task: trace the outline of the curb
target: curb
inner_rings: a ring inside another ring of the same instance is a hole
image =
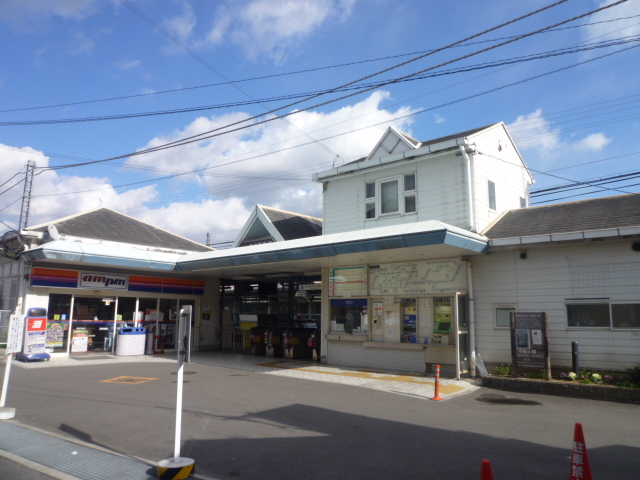
[[[586,399],[593,400],[609,401],[621,403],[640,404],[640,390],[627,389],[612,386],[585,384],[557,381],[553,382],[541,380],[486,376],[482,378],[482,386],[490,388],[525,393],[542,394]]]

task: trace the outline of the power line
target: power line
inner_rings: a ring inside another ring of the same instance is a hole
[[[6,113],[32,110],[56,108],[81,105],[93,103],[116,101],[172,93],[229,85],[231,81],[172,89],[128,95],[56,104],[17,108],[13,109],[0,110],[0,113]],[[353,66],[381,61],[422,54],[433,51],[431,50],[419,51],[399,54],[326,66],[317,67],[289,72],[267,75],[236,80],[232,81],[235,83],[241,83],[316,72],[324,70]],[[578,28],[606,23],[608,23],[640,17],[640,14],[612,19],[576,25],[571,25],[550,29],[542,33],[551,33],[564,30]],[[454,46],[451,48],[457,48],[486,43],[501,41],[506,39],[515,38],[515,36],[509,36],[473,42],[469,42]]]
[[[329,91],[327,90],[290,94],[261,99],[252,99],[248,101],[240,101],[222,104],[208,105],[158,111],[88,117],[82,117],[62,119],[28,120],[0,122],[0,126],[13,126],[48,125],[129,119],[153,116],[160,116],[236,107],[286,100],[310,98]],[[407,78],[394,80],[393,83],[423,80],[436,77],[461,73],[467,73],[472,71],[545,59],[620,45],[640,41],[640,36],[635,35],[615,40],[599,42],[578,47],[571,47],[518,57],[479,64]],[[389,83],[389,81],[384,81],[362,85],[358,87],[353,86],[341,89],[330,89],[335,92],[358,90],[362,88],[378,88]]]
[[[73,165],[61,166],[56,168],[68,168],[112,161],[127,157],[141,155],[212,138],[269,122],[276,118],[268,118],[258,122],[222,132],[218,132],[258,118],[255,116],[250,118],[205,132],[161,145],[136,152],[111,158]],[[612,7],[624,3],[629,0],[619,0],[619,1],[540,29],[501,43],[440,64],[405,76],[400,79],[407,78],[465,59],[521,39],[529,37],[550,29]],[[555,3],[487,30],[421,56],[340,86],[333,89],[343,88],[363,81],[391,70],[418,60],[432,54],[443,50],[511,24],[545,10],[566,2],[568,0],[561,0]],[[369,90],[365,90],[301,109],[287,113],[281,116],[288,116],[342,100]],[[298,101],[273,110],[267,113],[274,113],[280,110],[296,105],[302,101]],[[386,84],[396,83],[396,80],[387,82]]]

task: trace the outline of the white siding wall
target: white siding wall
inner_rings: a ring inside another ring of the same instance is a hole
[[[465,164],[461,156],[456,156],[455,152],[444,155],[429,157],[416,161],[411,161],[390,167],[347,176],[330,182],[324,194],[324,234],[334,233],[429,220],[437,220],[463,228],[469,228]],[[417,214],[389,216],[377,219],[365,220],[365,183],[408,173],[416,173]]]
[[[474,186],[475,207],[479,233],[481,232],[504,211],[521,207],[520,198],[528,199],[529,195],[530,177],[523,165],[516,150],[501,125],[475,138],[471,141],[476,144],[478,153],[474,155],[473,161],[474,169],[473,174]],[[490,210],[489,204],[488,181],[492,181],[496,186],[496,210]]]
[[[591,278],[579,278],[580,285],[587,284],[593,296],[608,297],[613,301],[631,301],[640,304],[640,275],[635,275],[635,279],[629,279],[629,272],[640,271],[640,255],[630,248],[631,240],[611,240],[611,241],[540,247],[527,246],[527,260],[520,259],[521,249],[505,251],[494,251],[488,256],[472,257],[476,323],[476,349],[486,363],[511,363],[509,328],[495,328],[495,304],[514,303],[518,311],[544,311],[548,313],[550,330],[551,362],[553,367],[571,367],[571,341],[578,341],[580,367],[607,370],[618,370],[640,363],[640,330],[617,330],[590,328],[571,328],[567,327],[566,299],[575,298],[576,280],[574,271],[573,288],[570,263],[582,262],[586,265],[608,266],[608,279],[599,278],[600,267],[593,268]]]

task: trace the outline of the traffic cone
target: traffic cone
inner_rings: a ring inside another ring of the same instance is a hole
[[[492,470],[491,464],[490,461],[485,459],[482,462],[481,476],[481,480],[495,480]]]
[[[573,442],[571,468],[570,480],[593,480],[588,454],[581,423],[575,423],[574,438]]]

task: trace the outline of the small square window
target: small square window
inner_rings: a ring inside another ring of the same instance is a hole
[[[409,175],[404,175],[404,191],[406,192],[415,190],[416,186],[415,178],[415,174],[407,174]]]
[[[404,197],[405,205],[405,210],[404,208],[405,213],[415,213],[416,211],[416,201],[415,196],[411,195],[412,196],[406,196]]]
[[[370,182],[372,183],[366,183],[365,186],[365,198],[375,198],[375,182]]]
[[[376,217],[375,204],[376,203],[367,203],[365,206],[365,218],[368,219],[372,219]]]
[[[495,308],[495,315],[496,327],[510,327],[510,313],[516,311],[515,307],[509,306],[501,306]]]

